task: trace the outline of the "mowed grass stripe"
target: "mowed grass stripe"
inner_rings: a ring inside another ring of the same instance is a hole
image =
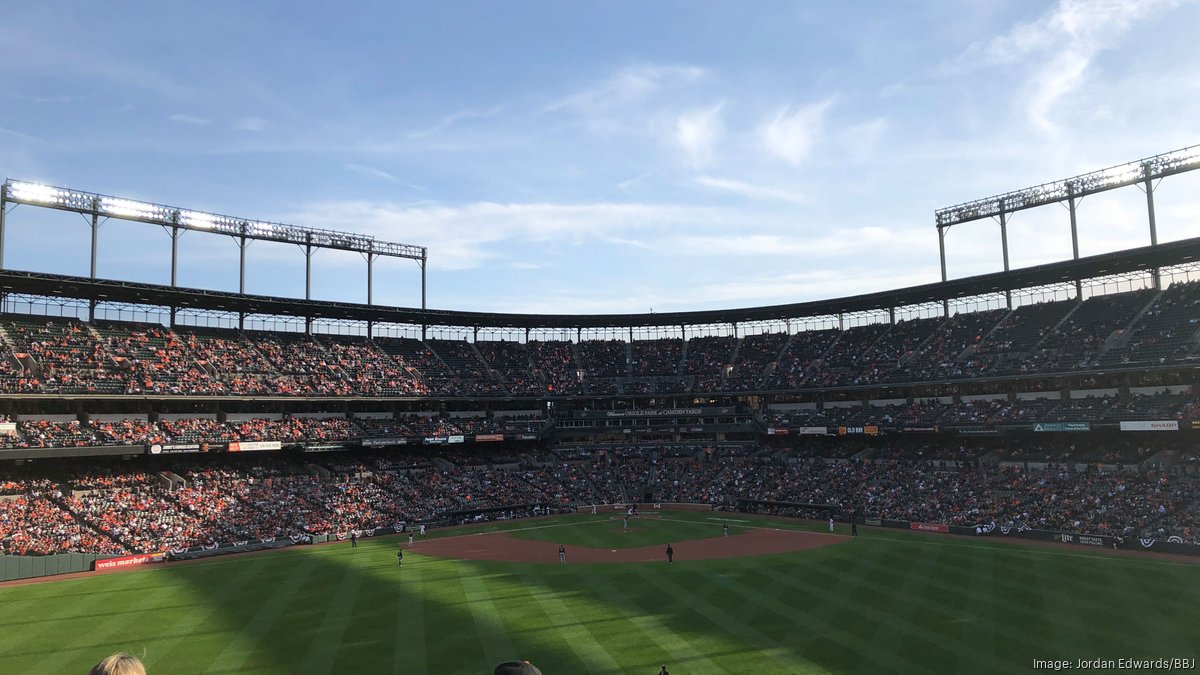
[[[47,597],[46,591],[56,584],[22,586],[7,588],[2,596],[5,601],[26,592],[40,599],[34,609],[26,610],[33,620],[10,626],[0,632],[0,672],[53,672],[40,670],[37,666],[44,655],[59,653],[64,646],[58,641],[62,635],[77,634],[116,619],[129,612],[129,603],[138,597],[137,593],[126,595],[131,591],[136,591],[139,579],[130,575],[115,575],[103,580],[93,578],[61,582],[69,587],[69,592]],[[36,608],[41,608],[45,613],[40,616]]]
[[[253,652],[264,644],[266,638],[285,615],[285,611],[300,599],[298,595],[302,586],[308,581],[317,564],[317,560],[312,556],[307,556],[296,564],[282,561],[268,569],[269,573],[280,567],[289,571],[282,584],[260,587],[258,595],[264,596],[261,602],[254,602],[255,609],[248,620],[236,626],[233,636],[209,664],[209,669],[218,672],[235,671],[241,668]],[[245,602],[254,598],[243,598]]]
[[[117,650],[126,650],[140,654],[145,651],[145,644],[130,636],[128,627],[133,624],[142,629],[153,627],[157,630],[159,625],[151,618],[156,606],[164,600],[163,596],[156,593],[135,593],[130,597],[122,598],[124,612],[102,620],[86,620],[80,630],[74,630],[62,624],[76,623],[70,619],[56,622],[46,627],[43,635],[53,635],[55,642],[39,654],[37,660],[24,670],[14,670],[9,672],[42,673],[53,674],[86,670],[97,661]],[[197,597],[197,605],[203,601]],[[170,638],[170,634],[158,638]]]
[[[392,660],[394,673],[417,673],[430,671],[427,660],[425,615],[426,593],[424,585],[424,575],[429,559],[410,555],[407,568],[396,565],[394,583],[400,587],[400,592],[395,593],[391,603],[395,612],[394,623],[394,639]],[[377,571],[376,576],[383,576]],[[381,578],[378,583],[385,583]]]
[[[503,625],[503,614],[491,597],[491,580],[484,581],[473,567],[467,564],[457,564],[456,569],[460,584],[466,599],[468,609],[474,621],[476,633],[482,646],[486,661],[495,664],[512,658],[515,650]]]
[[[759,568],[749,568],[748,574],[737,577],[719,575],[713,577],[713,583],[782,620],[769,625],[786,626],[790,624],[822,621],[821,616],[830,611],[842,610],[846,629],[831,625],[809,632],[797,632],[791,635],[781,635],[779,639],[788,642],[809,642],[804,648],[797,651],[818,662],[844,660],[851,658],[873,661],[876,669],[885,664],[894,671],[901,668],[918,669],[918,663],[890,652],[884,659],[874,648],[874,641],[864,640],[868,635],[875,637],[891,628],[887,613],[872,608],[873,603],[885,603],[894,598],[871,596],[869,603],[856,601],[853,586],[835,593],[826,585],[804,580],[813,570],[806,566],[797,568],[791,573],[769,572]],[[762,588],[772,589],[772,593],[763,592]],[[855,633],[855,628],[867,634]]]
[[[727,635],[736,636],[760,656],[769,658],[772,663],[769,672],[777,672],[780,666],[784,666],[784,672],[805,672],[797,669],[803,666],[786,646],[756,629],[750,621],[739,621],[733,614],[751,606],[764,611],[769,611],[758,602],[731,594],[723,597],[723,602],[713,602],[719,595],[713,587],[723,575],[705,574],[697,565],[680,564],[670,569],[682,571],[663,574],[657,579],[656,586],[670,591],[675,599]],[[786,622],[789,618],[786,614],[776,617]]]
[[[594,606],[590,604],[581,608],[579,612],[565,603],[563,599],[569,592],[556,590],[544,580],[535,565],[529,568],[541,590],[530,595],[547,617],[561,639],[577,659],[577,669],[570,672],[584,672],[599,675],[606,673],[620,674],[626,672],[589,627],[589,622],[598,625],[613,619],[611,609],[605,605]],[[584,566],[575,566],[575,570],[582,570]],[[581,577],[575,576],[581,582]]]
[[[638,604],[634,595],[645,595],[629,593],[630,584],[618,583],[610,575],[592,575],[587,579],[589,587],[605,599],[648,640],[661,651],[660,661],[669,662],[678,669],[717,675],[728,672],[713,661],[686,637],[670,628],[659,616],[663,607],[647,607]],[[654,587],[642,564],[632,568],[633,572],[647,582],[646,587]],[[713,648],[714,638],[708,638],[707,648]]]
[[[299,672],[323,675],[332,671],[332,667],[342,644],[344,634],[352,616],[351,610],[355,606],[364,578],[362,571],[343,561],[341,576],[333,596],[328,603],[320,624],[310,635],[309,647],[300,663]],[[332,563],[336,565],[338,561],[325,561],[326,565]]]

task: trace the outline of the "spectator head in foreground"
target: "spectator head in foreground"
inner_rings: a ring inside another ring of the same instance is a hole
[[[518,661],[510,661],[499,664],[495,669],[493,675],[542,675],[541,671],[527,660],[522,660]]]
[[[144,666],[136,656],[124,653],[116,653],[102,660],[89,670],[89,675],[147,675]]]

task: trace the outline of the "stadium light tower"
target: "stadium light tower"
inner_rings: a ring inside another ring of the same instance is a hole
[[[1066,203],[1070,216],[1073,259],[1079,259],[1077,216],[1077,204],[1086,196],[1133,185],[1137,186],[1146,194],[1150,245],[1158,246],[1158,239],[1153,195],[1157,182],[1166,177],[1200,168],[1200,144],[1073,177],[940,209],[934,213],[938,232],[942,282],[947,280],[945,237],[949,228],[955,225],[988,218],[997,218],[1001,228],[1002,252],[1005,272],[1009,270],[1009,258],[1007,232],[1008,217],[1015,212],[1055,203]],[[1154,282],[1157,289],[1161,284],[1159,272],[1154,270]]]
[[[373,264],[380,256],[415,260],[421,269],[421,308],[426,309],[427,285],[426,281],[427,247],[382,241],[368,235],[227,216],[35,183],[8,179],[0,188],[0,269],[4,269],[5,217],[11,205],[26,205],[79,213],[91,219],[91,278],[96,279],[97,267],[98,232],[101,221],[111,218],[162,226],[171,237],[171,286],[177,286],[178,239],[185,230],[224,235],[234,239],[239,248],[239,292],[245,294],[246,250],[249,243],[256,240],[294,244],[302,248],[305,256],[305,300],[311,300],[311,260],[315,249],[330,249],[357,252],[363,255],[367,263],[367,304],[373,304]]]

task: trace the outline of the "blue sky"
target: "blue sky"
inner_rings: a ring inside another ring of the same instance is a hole
[[[937,280],[938,270],[934,209],[1200,142],[1200,53],[1194,43],[1200,3],[1166,0],[972,2],[787,3],[629,2],[579,3],[321,3],[287,2],[24,3],[8,7],[0,31],[0,171],[6,176],[239,216],[355,231],[430,247],[429,306],[473,310],[563,312],[663,311],[768,304],[832,297]],[[19,207],[9,215],[5,266],[86,275],[88,229],[79,216]],[[102,277],[167,282],[169,238],[153,227],[109,221],[102,230],[99,272]],[[1148,244],[1142,193],[1131,189],[1087,199],[1080,210],[1083,254]],[[1065,209],[1053,207],[1016,215],[1010,231],[1014,267],[1067,258],[1071,247]],[[236,291],[237,248],[229,239],[190,233],[181,240],[181,285]],[[303,296],[303,255],[294,247],[258,243],[250,246],[248,292]],[[1161,240],[1194,236],[1200,211],[1200,175],[1165,180],[1156,195]],[[952,230],[948,239],[951,277],[1000,269],[998,227],[978,222]],[[353,255],[322,251],[314,260],[315,298],[365,301],[365,264]],[[419,304],[418,268],[408,261],[377,264],[375,302],[409,306]]]

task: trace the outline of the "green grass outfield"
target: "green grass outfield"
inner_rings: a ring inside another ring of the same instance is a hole
[[[1032,671],[1034,659],[1196,658],[1200,649],[1200,566],[1149,558],[1105,555],[1086,549],[1027,547],[1001,542],[862,528],[860,537],[835,546],[795,553],[741,559],[641,564],[520,564],[442,560],[406,553],[404,569],[397,569],[394,554],[399,538],[363,540],[357,550],[345,545],[307,547],[33,585],[0,588],[0,673],[41,674],[83,673],[101,657],[121,649],[142,656],[151,675],[202,673],[387,673],[490,674],[495,663],[514,658],[529,658],[548,675],[603,673],[655,674],[665,662],[673,675],[735,673],[971,673]],[[517,535],[578,546],[636,546],[674,542],[719,534],[721,513],[665,513],[662,521],[640,520],[628,535],[608,515],[516,522],[477,528],[481,531],[520,530]],[[742,526],[806,527],[796,524],[729,514],[732,535]]]

